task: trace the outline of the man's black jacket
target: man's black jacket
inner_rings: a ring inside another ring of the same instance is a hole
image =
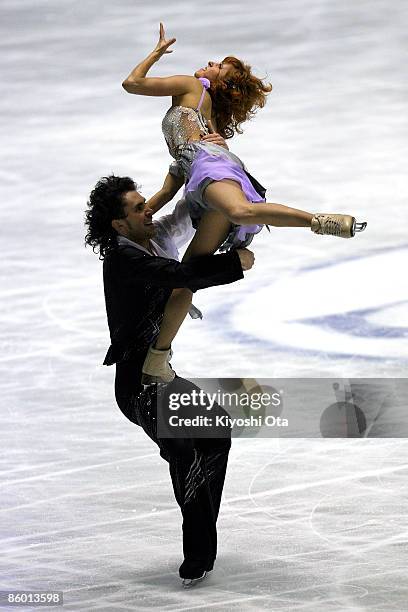
[[[136,358],[141,359],[158,335],[166,303],[173,289],[185,287],[194,292],[199,289],[230,283],[243,278],[242,268],[238,254],[234,251],[224,254],[197,257],[184,263],[162,257],[150,256],[139,249],[130,245],[117,245],[105,255],[103,268],[106,309],[111,339],[111,344],[104,361],[104,365],[110,365],[117,362]]]

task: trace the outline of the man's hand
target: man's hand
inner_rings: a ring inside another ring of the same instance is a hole
[[[214,144],[225,148],[225,149],[229,150],[228,146],[225,141],[223,137],[220,134],[216,133],[210,133],[212,134],[204,135],[201,137],[201,141],[208,143]]]
[[[237,249],[237,253],[240,259],[242,270],[245,271],[249,270],[253,267],[255,259],[254,254],[253,252],[246,248],[242,248],[244,249]]]
[[[207,135],[202,134],[201,139],[202,141],[218,145],[223,147],[228,150],[229,150],[229,148],[224,138],[219,134],[215,132],[212,123],[210,119],[207,121],[210,133]]]

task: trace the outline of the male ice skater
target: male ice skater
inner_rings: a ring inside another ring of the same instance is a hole
[[[222,438],[159,438],[157,434],[157,385],[141,386],[142,367],[149,346],[155,343],[167,300],[173,289],[186,287],[193,291],[212,286],[230,283],[243,278],[243,270],[250,270],[254,261],[253,254],[245,248],[224,254],[198,257],[182,264],[178,262],[178,248],[188,241],[194,233],[184,201],[179,202],[172,213],[153,222],[151,209],[131,178],[111,175],[100,180],[91,193],[86,214],[87,232],[85,242],[100,254],[103,264],[105,298],[111,344],[103,363],[107,365],[116,364],[115,393],[119,408],[128,419],[141,427],[160,448],[160,455],[168,462],[175,495],[183,516],[183,544],[184,560],[179,569],[179,574],[185,587],[192,586],[212,570],[217,550],[217,538],[216,525],[231,442],[229,434]],[[165,389],[169,393],[173,384],[178,391],[191,391],[195,385],[177,376]]]

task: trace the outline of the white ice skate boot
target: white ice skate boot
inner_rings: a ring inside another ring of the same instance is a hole
[[[344,238],[349,238],[354,237],[355,233],[364,231],[367,225],[366,222],[357,223],[355,218],[349,215],[326,213],[320,213],[313,216],[311,223],[311,230],[315,233],[323,235],[331,235]]]
[[[150,346],[143,365],[142,372],[142,377],[141,381],[143,385],[148,385],[154,383],[168,383],[175,379],[175,373],[169,362],[173,354],[171,348],[167,350],[162,350],[156,349]]]

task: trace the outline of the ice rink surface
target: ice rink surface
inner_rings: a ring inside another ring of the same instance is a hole
[[[320,0],[185,3],[88,0],[2,0],[0,6],[3,94],[0,99],[3,140],[1,172],[2,259],[1,426],[1,589],[63,590],[66,610],[219,610],[402,611],[408,609],[407,439],[234,439],[219,522],[219,555],[213,574],[193,591],[182,591],[176,571],[182,559],[180,512],[174,500],[167,468],[151,440],[121,415],[113,399],[114,370],[101,365],[108,344],[100,261],[83,247],[83,212],[89,192],[99,177],[111,172],[134,177],[146,197],[158,190],[170,161],[159,126],[170,100],[127,96],[120,85],[126,74],[155,46],[160,19],[177,42],[174,51],[153,68],[151,75],[190,74],[207,62],[233,53],[250,63],[257,75],[269,77],[274,87],[267,105],[229,146],[268,190],[268,200],[314,211],[349,212],[368,222],[368,231],[349,241],[317,236],[303,229],[273,229],[257,236],[253,244],[257,264],[242,282],[197,293],[194,301],[204,312],[204,321],[186,321],[174,345],[174,368],[184,377],[405,377],[408,363],[407,266],[407,44],[408,6],[401,0],[363,0],[338,3]]]

